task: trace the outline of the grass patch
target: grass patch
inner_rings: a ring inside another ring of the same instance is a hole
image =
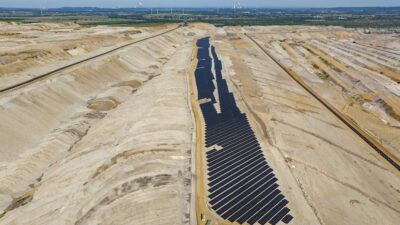
[[[340,73],[341,72],[343,71],[341,70],[325,59],[321,57],[319,57],[321,61],[335,71]]]
[[[329,79],[329,75],[323,70],[320,69],[316,74],[321,80],[327,80]]]

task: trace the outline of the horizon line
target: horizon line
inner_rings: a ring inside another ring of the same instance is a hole
[[[74,8],[87,8],[110,9],[150,9],[154,8],[167,9],[183,8],[190,9],[232,9],[232,6],[223,6],[217,7],[219,6],[206,7],[184,6],[173,6],[175,7],[160,6],[134,7],[136,6],[128,7],[122,7],[116,6],[112,7],[92,6],[70,6],[48,7],[16,7],[0,6],[0,9],[44,9],[42,8],[51,9]],[[400,5],[396,6],[381,6],[333,6],[329,7],[297,6],[249,6],[240,9],[326,9],[349,8],[399,8]]]

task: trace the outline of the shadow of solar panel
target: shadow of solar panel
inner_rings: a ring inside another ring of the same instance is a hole
[[[198,91],[198,99],[210,99],[199,105],[205,122],[205,147],[210,148],[218,145],[217,149],[212,149],[206,152],[209,203],[214,211],[224,219],[234,222],[253,224],[257,223],[262,224],[270,223],[274,225],[281,221],[287,224],[294,218],[289,214],[290,209],[285,206],[289,203],[279,189],[278,180],[267,162],[260,146],[245,114],[240,112],[236,104],[233,94],[229,92],[228,84],[222,76],[222,64],[218,57],[214,47],[210,46],[208,37],[197,41],[198,52],[197,56],[198,60],[197,68],[195,72],[195,79]],[[214,63],[215,75],[211,72],[212,63]],[[216,110],[215,104],[219,104],[220,112]],[[218,94],[218,102],[214,94],[216,90]],[[211,48],[212,59],[208,54]]]

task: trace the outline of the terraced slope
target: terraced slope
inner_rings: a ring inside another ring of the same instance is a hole
[[[73,68],[62,74],[2,96],[2,129],[8,129],[8,133],[2,133],[2,151],[0,195],[1,216],[0,224],[183,224],[189,223],[190,197],[190,153],[192,133],[192,123],[186,97],[186,78],[192,52],[192,41],[201,30],[183,28],[171,33],[122,50],[105,58]]]
[[[299,76],[312,88],[319,93],[337,109],[347,116],[387,148],[396,157],[400,156],[400,144],[398,137],[400,125],[400,72],[399,68],[400,58],[398,54],[362,45],[356,42],[365,42],[368,35],[362,35],[350,29],[336,28],[329,32],[321,28],[315,28],[315,36],[306,36],[307,30],[301,30],[297,33],[293,33],[293,28],[286,28],[286,33],[282,31],[271,35],[252,35],[272,56],[288,69]],[[378,38],[370,34],[371,39]],[[348,36],[338,35],[339,32]],[[390,34],[382,37],[384,37],[389,38]],[[279,34],[279,38],[275,36]]]
[[[34,78],[39,74],[43,74],[69,64],[74,63],[127,43],[133,42],[169,29],[169,27],[138,28],[132,27],[81,27],[73,23],[60,24],[56,23],[18,24],[7,23],[0,26],[0,48],[2,52],[0,55],[0,89]]]
[[[24,225],[61,224],[65,225],[104,224],[144,224],[148,225],[173,224],[229,225],[233,224],[350,225],[397,224],[400,213],[400,184],[399,173],[323,103],[322,98],[392,151],[395,158],[398,154],[399,133],[398,120],[398,55],[389,52],[388,47],[396,51],[397,41],[389,34],[365,34],[361,31],[334,27],[228,27],[218,28],[205,24],[191,24],[173,31],[71,66],[55,73],[0,94],[0,225]],[[82,32],[73,26],[39,25],[23,25],[20,33],[0,33],[9,38],[0,40],[0,47],[11,53],[27,42],[33,34],[38,36],[35,42],[59,44],[66,32],[66,42],[74,44],[72,32]],[[55,58],[39,54],[31,65],[36,76],[42,72],[37,66],[50,70],[84,56],[79,48],[73,48]],[[86,30],[105,36],[118,33],[115,40],[106,39],[89,46],[102,46],[133,38],[128,28],[97,27]],[[0,75],[1,84],[14,83],[27,78],[26,71]],[[197,48],[196,41],[208,36],[213,48]],[[0,56],[0,70],[8,67],[9,58]],[[304,81],[307,86],[295,81],[288,71]],[[143,36],[155,30],[143,27]]]
[[[301,195],[295,195],[298,200],[302,195],[318,221],[311,224],[324,224],[328,225],[341,224],[395,224],[400,214],[398,209],[400,196],[397,188],[400,184],[398,173],[369,146],[296,82],[271,59],[259,49],[254,48],[255,44],[239,32],[237,36],[225,41],[227,37],[222,32],[215,42],[217,48],[223,64],[228,67],[226,71],[227,76],[231,80],[235,96],[240,96],[244,103],[249,109],[260,129],[260,133],[268,143],[269,154],[275,156],[270,158],[275,171],[279,174],[289,170],[289,174],[285,174],[282,187],[293,191],[298,187],[301,191]],[[293,211],[294,217],[292,224],[304,224],[304,219],[299,219],[297,214]],[[315,89],[324,96],[329,96],[328,90]],[[290,176],[295,179],[296,185],[290,184]],[[268,35],[252,34],[260,39]],[[270,46],[265,46],[272,52],[278,53]],[[290,206],[291,210],[300,209],[295,206]],[[288,201],[294,200],[288,193]],[[331,100],[338,96],[331,95]]]

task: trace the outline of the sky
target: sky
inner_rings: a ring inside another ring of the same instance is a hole
[[[137,7],[140,1],[143,5],[143,7],[231,7],[233,3],[239,1],[237,0],[0,0],[0,7],[11,7],[34,8],[44,8],[65,7],[82,6],[111,7]],[[375,6],[400,6],[400,0],[239,0],[242,5],[246,7],[345,7],[354,6],[358,7]]]

